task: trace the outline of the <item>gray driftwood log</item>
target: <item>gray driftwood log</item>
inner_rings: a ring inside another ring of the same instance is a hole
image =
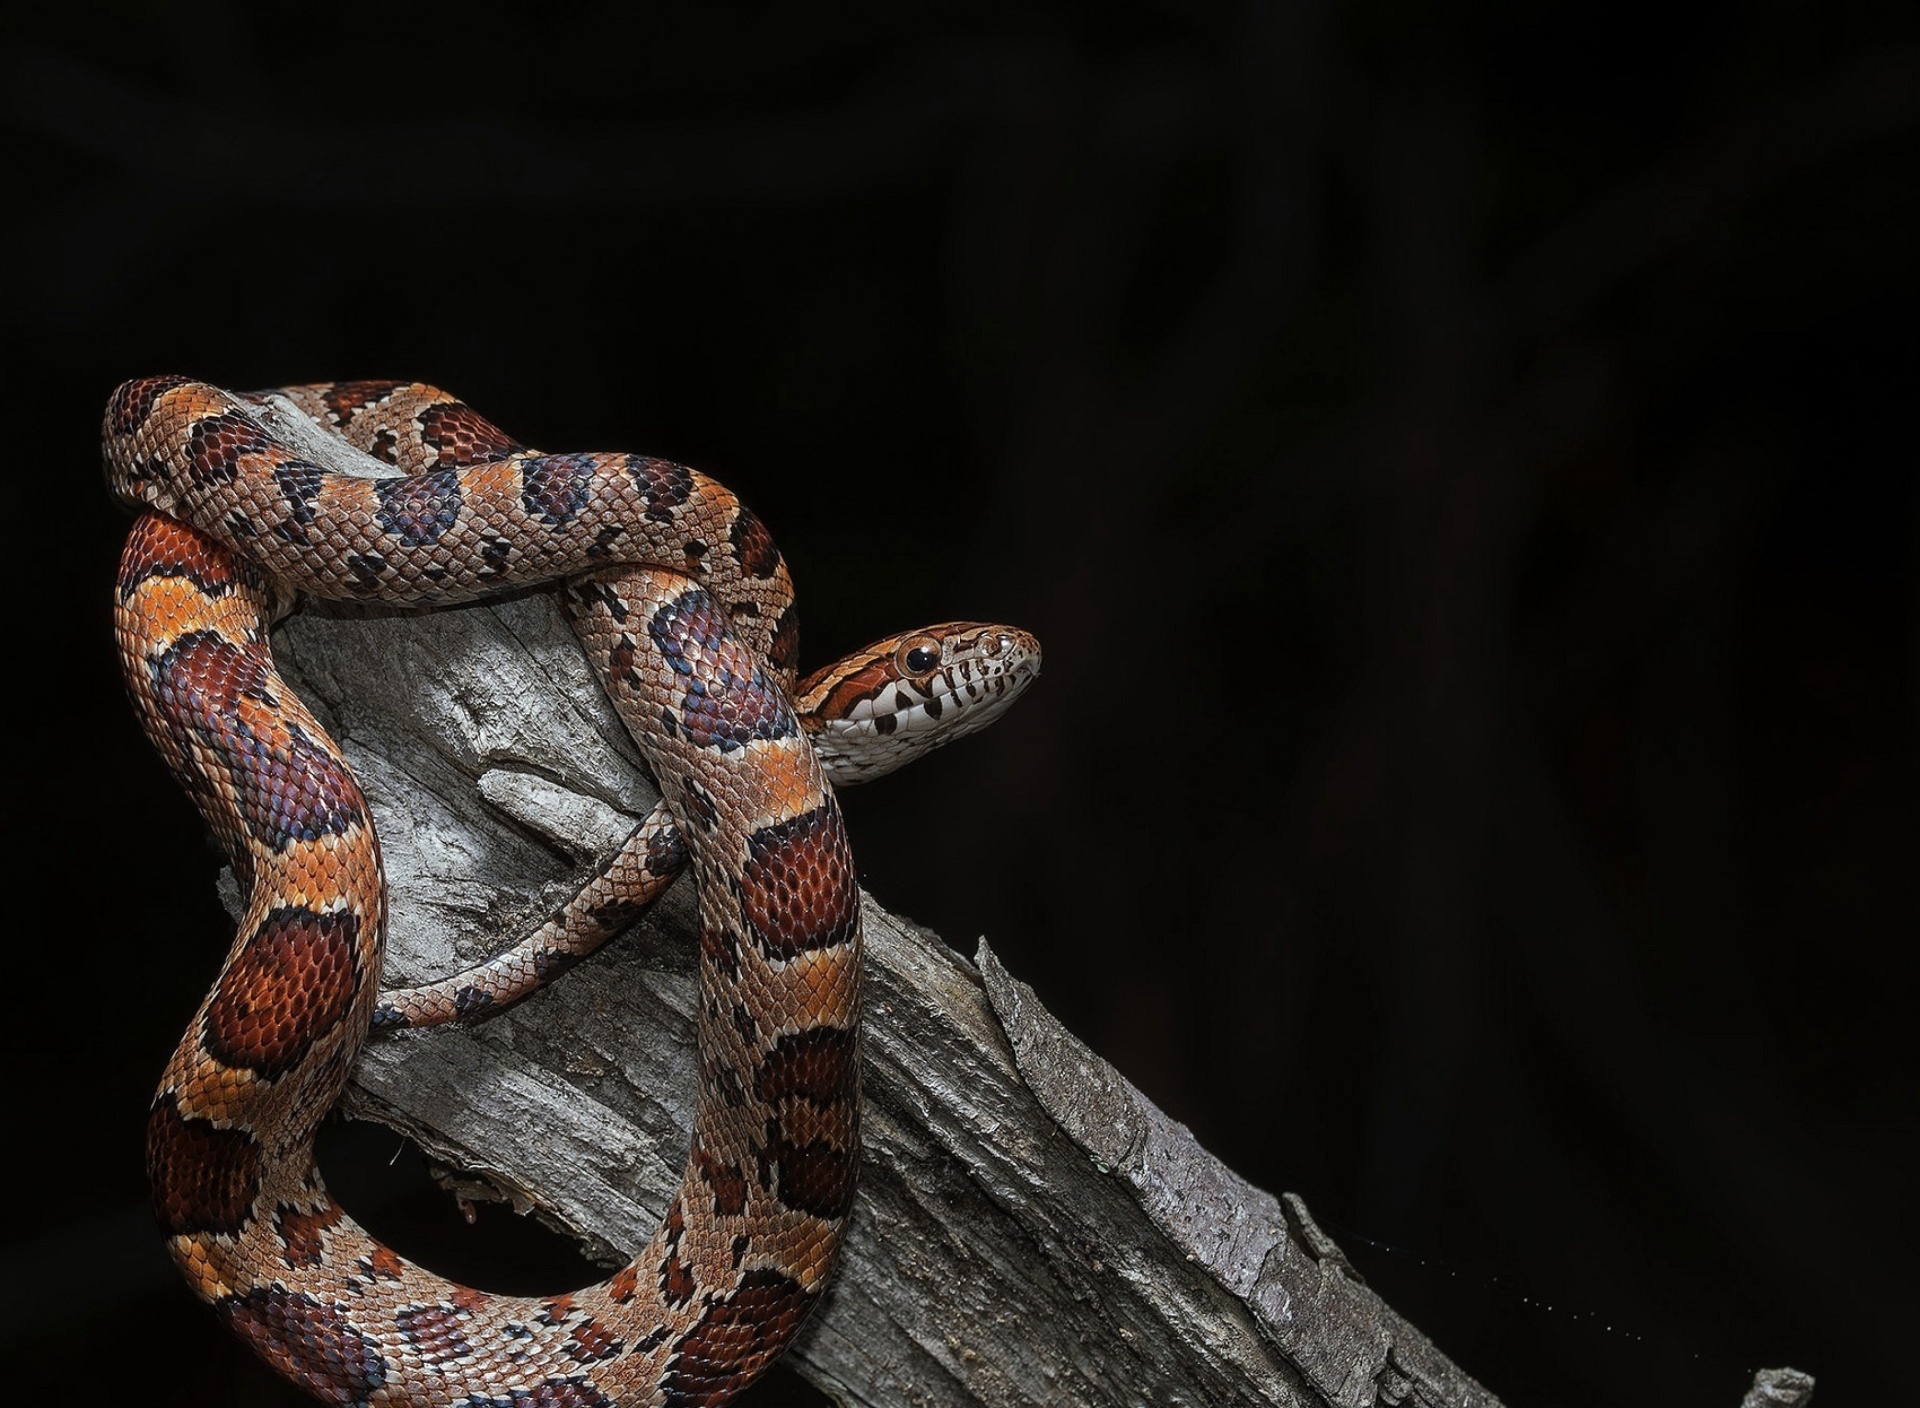
[[[982,943],[970,964],[934,935],[866,900],[868,984],[864,1025],[864,1152],[859,1196],[838,1277],[786,1360],[837,1402],[864,1408],[1075,1405],[1497,1405],[1498,1401],[1364,1286],[1295,1196],[1276,1198],[1241,1181],[1053,1018]],[[657,795],[550,595],[536,594],[427,614],[322,607],[293,617],[275,639],[280,665],[344,747],[373,802],[393,907],[385,987],[426,981],[471,964],[527,930],[644,815]],[[650,1237],[679,1178],[688,1144],[694,1081],[695,944],[691,886],[681,884],[624,936],[534,998],[476,1027],[399,1034],[369,1042],[342,1108],[405,1133],[450,1168],[461,1196],[500,1198],[574,1236],[590,1256],[615,1267]],[[280,428],[315,458],[361,473],[371,469],[291,420]],[[1805,1404],[1812,1382],[1790,1371],[1753,1389],[1769,1402]]]
[[[1497,1401],[1363,1286],[1300,1204],[1247,1186],[1056,1022],[983,944],[971,964],[930,933],[867,902],[864,1154],[857,1210],[836,1282],[787,1360],[838,1402],[850,1405],[964,1405],[1493,1404]],[[550,596],[423,614],[312,610],[290,619],[275,639],[279,663],[344,746],[374,805],[394,903],[386,985],[427,980],[471,963],[534,923],[652,805],[654,790]],[[650,1236],[681,1174],[691,1121],[695,977],[691,885],[678,885],[635,928],[529,1001],[477,1026],[376,1037],[361,1058],[344,1109],[402,1131],[458,1173],[462,1194],[501,1197],[574,1235],[591,1256],[617,1266]]]
[[[858,1203],[838,1277],[786,1361],[839,1403],[863,1408],[1076,1405],[1497,1405],[1497,1400],[1363,1285],[1299,1200],[1249,1187],[1058,1023],[982,942],[971,964],[935,936],[867,901],[864,1154]],[[551,597],[542,594],[428,614],[309,610],[281,627],[275,648],[284,670],[340,740],[373,799],[394,907],[386,986],[427,980],[474,962],[530,926],[647,811],[656,794]],[[678,885],[630,932],[529,1001],[477,1026],[375,1038],[359,1061],[344,1110],[402,1131],[455,1171],[462,1195],[499,1197],[573,1235],[591,1256],[615,1267],[650,1236],[680,1175],[691,1124],[696,955],[690,886]],[[1791,1372],[1754,1390],[1767,1402],[1807,1403],[1812,1382]]]

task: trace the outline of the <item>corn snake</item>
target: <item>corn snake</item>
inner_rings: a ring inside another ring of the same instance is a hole
[[[116,627],[135,711],[226,849],[251,901],[220,975],[170,1061],[148,1123],[149,1175],[170,1250],[196,1292],[273,1367],[330,1403],[724,1404],[788,1343],[826,1283],[853,1193],[858,1147],[859,908],[843,823],[811,729],[794,710],[797,645],[788,570],[764,528],[725,488],[687,468],[635,455],[538,455],[432,387],[388,382],[337,383],[241,397],[183,378],[143,378],[114,392],[104,429],[110,486],[136,511],[116,592]],[[378,845],[363,795],[325,731],[275,673],[266,633],[296,593],[419,604],[465,600],[536,581],[560,581],[569,617],[662,786],[664,805],[557,917],[571,958],[688,858],[701,896],[701,1086],[686,1174],[656,1236],[621,1273],[575,1293],[539,1298],[495,1296],[434,1278],[365,1234],[327,1194],[312,1161],[311,1142],[377,1012],[391,1025],[422,1025],[514,999],[559,965],[523,962],[478,1005],[470,975],[438,985],[414,1006],[376,995],[385,911]],[[408,474],[378,479],[328,471],[278,431],[289,411]],[[995,630],[985,637],[1010,666],[1032,643]],[[893,645],[897,664],[929,648],[918,636]],[[851,668],[821,692],[858,694]]]

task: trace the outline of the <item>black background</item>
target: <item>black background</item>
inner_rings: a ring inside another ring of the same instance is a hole
[[[1356,5],[683,8],[465,6],[457,17],[128,1],[7,24],[7,337],[12,375],[9,705],[25,859],[14,875],[4,1275],[7,1383],[64,1402],[278,1403],[286,1400],[179,1289],[145,1217],[139,1138],[151,1086],[222,945],[210,852],[126,712],[110,650],[106,596],[123,522],[99,487],[97,417],[118,380],[176,370],[237,388],[330,377],[418,377],[451,388],[522,439],[555,449],[641,449],[711,470],[759,510],[795,564],[810,663],[922,620],[998,617],[1043,637],[1046,677],[1008,721],[847,802],[867,886],[969,951],[980,933],[1067,1023],[1247,1178],[1302,1194],[1376,1289],[1511,1404],[1737,1403],[1754,1367],[1786,1362],[1818,1375],[1822,1404],[1884,1400],[1911,1371],[1916,1127],[1907,953],[1915,933],[1917,631],[1912,27],[1889,5]],[[778,1374],[747,1402],[819,1401]]]

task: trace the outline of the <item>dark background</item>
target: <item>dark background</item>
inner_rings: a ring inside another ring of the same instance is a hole
[[[179,1288],[145,1216],[139,1136],[151,1087],[224,942],[206,844],[131,723],[110,653],[107,590],[123,522],[99,487],[97,418],[117,381],[176,370],[236,388],[331,377],[418,377],[452,388],[519,437],[553,449],[640,449],[710,469],[757,507],[795,564],[810,663],[923,620],[999,617],[1043,637],[1046,677],[1008,721],[847,803],[867,885],[970,952],[981,934],[1067,1023],[1251,1181],[1301,1193],[1377,1289],[1510,1404],[1736,1404],[1754,1367],[1789,1363],[1818,1375],[1823,1405],[1885,1401],[1910,1374],[1915,1310],[1913,1005],[1920,583],[1916,581],[1913,27],[1890,5],[1171,5],[791,8],[463,7],[457,18],[125,0],[7,24],[6,337],[12,368],[14,822],[29,846],[14,877],[4,1375],[23,1400],[221,1404],[286,1402]],[[819,1401],[779,1375],[749,1403]]]

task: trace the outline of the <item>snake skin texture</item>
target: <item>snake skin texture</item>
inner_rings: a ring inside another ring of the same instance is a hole
[[[854,1191],[858,1159],[861,912],[844,825],[825,767],[792,703],[797,642],[788,569],[765,529],[722,485],[681,466],[632,454],[536,454],[433,387],[393,382],[342,383],[241,396],[176,376],[126,382],[110,397],[103,432],[109,487],[136,518],[116,582],[115,629],[129,692],[143,727],[223,845],[248,902],[224,964],[166,1067],[147,1122],[148,1175],[169,1250],[193,1290],[272,1367],[326,1403],[438,1405],[717,1405],[727,1402],[789,1344],[830,1277]],[[699,1088],[686,1170],[658,1231],[629,1265],[597,1285],[550,1297],[497,1296],[436,1277],[370,1237],[326,1192],[311,1147],[375,1015],[385,927],[384,878],[367,804],[337,747],[274,669],[267,629],[298,595],[398,603],[454,602],[550,580],[664,794],[657,876],[689,866],[698,885],[700,945]],[[303,420],[410,474],[372,478],[322,467],[288,426]]]

